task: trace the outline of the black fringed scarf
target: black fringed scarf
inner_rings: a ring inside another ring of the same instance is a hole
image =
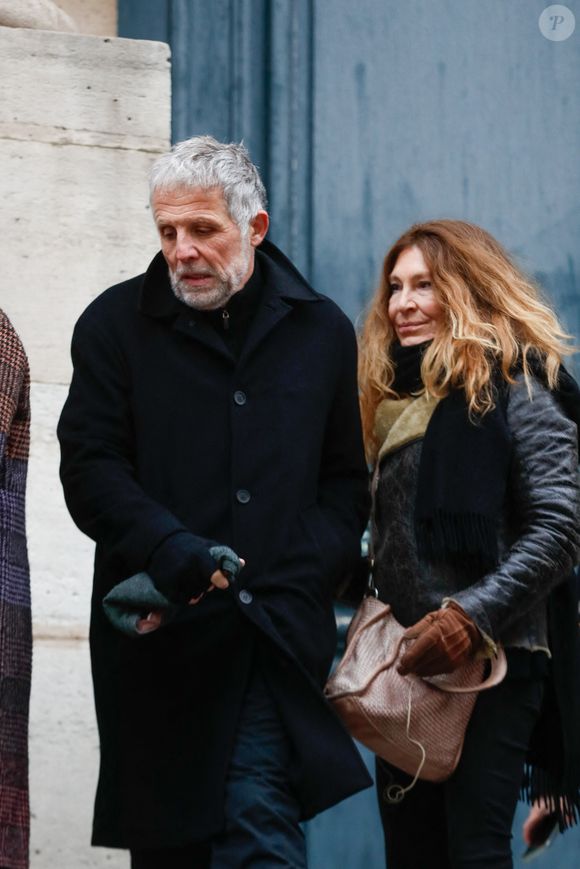
[[[500,385],[496,390],[496,407],[474,422],[470,419],[468,407],[463,390],[455,390],[438,404],[432,416],[423,442],[415,508],[415,531],[419,555],[429,562],[464,560],[468,558],[477,562],[485,569],[495,567],[498,559],[497,527],[505,497],[511,450],[511,438],[506,419],[507,390]],[[393,354],[396,370],[393,388],[400,394],[419,392],[423,388],[420,370],[423,356],[428,343],[408,347],[395,346]]]
[[[498,561],[497,530],[505,497],[511,453],[511,436],[507,423],[508,384],[498,375],[495,384],[495,408],[475,421],[470,418],[464,392],[456,389],[437,405],[424,436],[419,470],[415,511],[415,531],[419,555],[429,562],[474,560],[485,571],[493,569]],[[529,749],[522,793],[529,802],[544,798],[558,818],[561,830],[580,820],[580,637],[578,627],[578,580],[574,574],[553,590],[548,598],[548,622],[552,663],[546,698]],[[392,353],[396,372],[393,387],[401,396],[422,391],[421,364],[428,343],[408,347],[395,346]],[[567,370],[561,366],[554,396],[567,416],[580,428],[580,389]],[[530,359],[530,370],[539,380],[545,382],[545,373],[540,359]]]

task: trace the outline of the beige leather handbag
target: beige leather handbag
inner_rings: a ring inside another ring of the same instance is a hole
[[[425,679],[412,674],[401,676],[395,667],[402,654],[404,628],[398,623],[389,606],[381,602],[374,596],[367,596],[360,605],[349,627],[345,654],[327,683],[325,693],[351,734],[380,757],[414,777],[412,782],[406,789],[396,784],[388,787],[385,796],[389,802],[398,803],[419,778],[434,782],[444,781],[452,774],[458,764],[468,723],[479,692],[499,684],[508,670],[505,655],[502,649],[491,663],[491,673],[483,680],[485,661],[476,659],[452,673]]]

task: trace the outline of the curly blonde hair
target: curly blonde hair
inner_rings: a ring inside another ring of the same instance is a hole
[[[379,286],[370,304],[360,339],[359,379],[364,437],[368,456],[372,460],[376,454],[374,419],[377,406],[384,397],[398,397],[392,386],[395,374],[390,350],[396,336],[388,316],[389,279],[399,255],[405,250],[415,246],[420,249],[431,273],[432,283],[443,310],[440,329],[423,356],[421,372],[425,390],[433,396],[442,398],[455,388],[464,389],[471,415],[482,414],[494,408],[492,375],[498,367],[507,382],[513,382],[512,370],[520,363],[529,389],[529,353],[542,359],[548,386],[554,389],[563,356],[575,351],[568,343],[572,337],[564,332],[551,308],[542,300],[539,289],[513,262],[505,250],[488,232],[473,224],[455,220],[436,220],[414,225],[399,238],[385,256]]]

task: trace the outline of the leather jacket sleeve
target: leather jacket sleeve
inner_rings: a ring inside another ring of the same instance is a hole
[[[578,433],[576,424],[566,416],[552,393],[536,380],[532,380],[532,394],[530,398],[522,375],[511,389],[507,410],[508,423],[513,436],[513,452],[506,509],[511,543],[507,547],[498,567],[471,586],[452,596],[474,620],[481,630],[495,639],[530,608],[548,595],[552,588],[569,575],[578,558],[580,547],[580,490],[578,474]]]

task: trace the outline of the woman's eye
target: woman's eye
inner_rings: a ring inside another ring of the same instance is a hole
[[[432,285],[430,281],[420,281],[417,285],[418,289],[431,289]]]
[[[390,295],[392,295],[400,290],[400,285],[395,284],[391,284],[390,283],[389,288]]]

